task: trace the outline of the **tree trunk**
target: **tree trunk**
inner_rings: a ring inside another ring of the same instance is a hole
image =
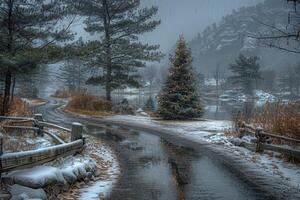
[[[2,107],[2,111],[1,115],[5,115],[8,111],[10,99],[10,95],[12,80],[11,82],[12,76],[12,75],[10,71],[11,70],[7,70],[5,77],[5,87],[3,101]]]
[[[111,93],[112,87],[111,89],[112,75],[112,62],[111,47],[110,22],[108,5],[106,0],[102,0],[103,8],[105,11],[103,15],[104,28],[105,36],[105,41],[106,63],[106,86],[105,84],[106,92],[106,100],[111,101]]]
[[[14,76],[13,81],[11,92],[11,98],[10,102],[13,103],[14,99],[15,86],[16,82],[16,78]],[[32,86],[32,88],[33,88],[33,87]]]

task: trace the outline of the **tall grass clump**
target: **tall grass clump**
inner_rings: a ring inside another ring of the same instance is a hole
[[[58,91],[57,89],[53,95],[50,96],[57,98],[68,98],[72,96],[70,92],[65,89],[58,89]]]
[[[296,102],[287,102],[289,103],[282,102],[270,103],[266,103],[261,110],[255,109],[251,116],[245,117],[242,112],[236,121],[245,121],[246,123],[250,123],[263,128],[267,132],[289,137],[297,139],[300,139],[300,101]]]
[[[101,112],[107,112],[111,111],[112,103],[109,101],[105,100],[105,98],[103,97],[95,96],[87,94],[87,92],[80,92],[79,94],[72,96],[71,100],[68,103],[66,107],[67,110],[74,111],[80,111]]]

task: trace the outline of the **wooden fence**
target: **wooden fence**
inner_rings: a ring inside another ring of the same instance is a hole
[[[289,156],[300,159],[300,150],[292,147],[299,147],[300,141],[300,140],[295,139],[283,136],[265,132],[262,128],[257,128],[244,122],[239,122],[237,127],[240,134],[251,134],[255,136],[256,137],[256,141],[255,148],[256,152],[262,152],[265,150],[276,151],[274,152],[282,153]],[[288,143],[291,145],[279,145],[271,144],[273,139],[274,139],[286,142],[284,143]]]
[[[54,124],[49,123],[44,121],[42,115],[38,114],[33,118],[29,118],[9,117],[0,116],[0,120],[10,120],[15,124],[27,122],[32,122],[32,126],[3,126],[3,128],[8,129],[19,129],[33,131],[42,137],[44,133],[48,135],[59,145],[52,146],[36,150],[10,153],[5,153],[5,149],[3,149],[3,137],[0,136],[0,173],[9,171],[17,169],[21,169],[43,164],[56,159],[62,157],[79,153],[83,150],[85,142],[83,136],[83,126],[79,123],[72,123],[72,129],[68,129]],[[70,132],[70,142],[66,142],[58,136],[45,130],[44,131],[44,127],[48,127],[58,129],[65,131]]]

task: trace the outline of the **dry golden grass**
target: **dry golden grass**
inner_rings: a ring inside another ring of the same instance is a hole
[[[84,115],[95,116],[108,116],[113,114],[110,112],[112,105],[112,103],[106,100],[102,97],[101,97],[90,95],[85,92],[82,92],[77,95],[74,95],[68,103],[64,110],[69,113],[74,114]]]
[[[52,97],[59,98],[68,98],[72,96],[67,90],[63,89],[58,89],[52,96],[51,94]]]
[[[292,102],[288,103],[278,102],[276,103],[268,103],[263,107],[262,111],[258,111],[250,117],[244,117],[242,113],[237,119],[241,121],[245,121],[248,123],[252,123],[262,127],[265,131],[297,139],[300,139],[300,102]]]
[[[73,109],[66,107],[64,109],[65,112],[75,116],[78,115],[78,116],[83,115],[94,117],[100,117],[111,116],[115,114],[113,112],[101,111],[91,111],[79,109]]]
[[[14,100],[10,106],[9,110],[7,114],[7,116],[14,117],[32,117],[33,115],[33,114],[32,110],[27,103],[23,101],[19,98],[15,97]],[[2,122],[1,121],[0,126],[6,125],[10,125],[14,124],[13,121],[7,120],[6,120]],[[22,126],[29,125],[27,124],[31,125],[30,123],[18,123],[18,125]]]
[[[16,130],[1,128],[5,125],[9,125],[28,126],[32,126],[32,123],[15,123],[14,121],[10,120],[5,120],[0,123],[1,131],[3,133],[4,143],[4,150],[9,152],[13,152],[23,150],[30,150],[35,149],[35,145],[27,143],[26,141],[28,138],[32,138],[35,136],[29,131]],[[32,117],[33,114],[31,109],[28,104],[17,97],[15,97],[13,102],[11,103],[7,116],[16,117]],[[26,137],[24,137],[24,134],[26,134]]]

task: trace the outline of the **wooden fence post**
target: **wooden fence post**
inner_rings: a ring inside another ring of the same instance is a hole
[[[262,129],[261,128],[257,128],[255,131],[255,135],[257,139],[256,144],[256,152],[258,152],[262,153],[263,151],[262,142],[263,144],[263,138],[261,137],[263,137],[261,133],[262,131]]]
[[[83,139],[83,125],[79,123],[73,122],[75,123],[72,123],[71,139],[72,142],[77,140],[79,139]]]
[[[37,133],[38,135],[43,136],[43,132],[44,126],[43,126],[38,123],[39,121],[42,122],[44,121],[42,114],[35,114],[34,117],[35,121],[34,126],[40,129],[37,131]]]

